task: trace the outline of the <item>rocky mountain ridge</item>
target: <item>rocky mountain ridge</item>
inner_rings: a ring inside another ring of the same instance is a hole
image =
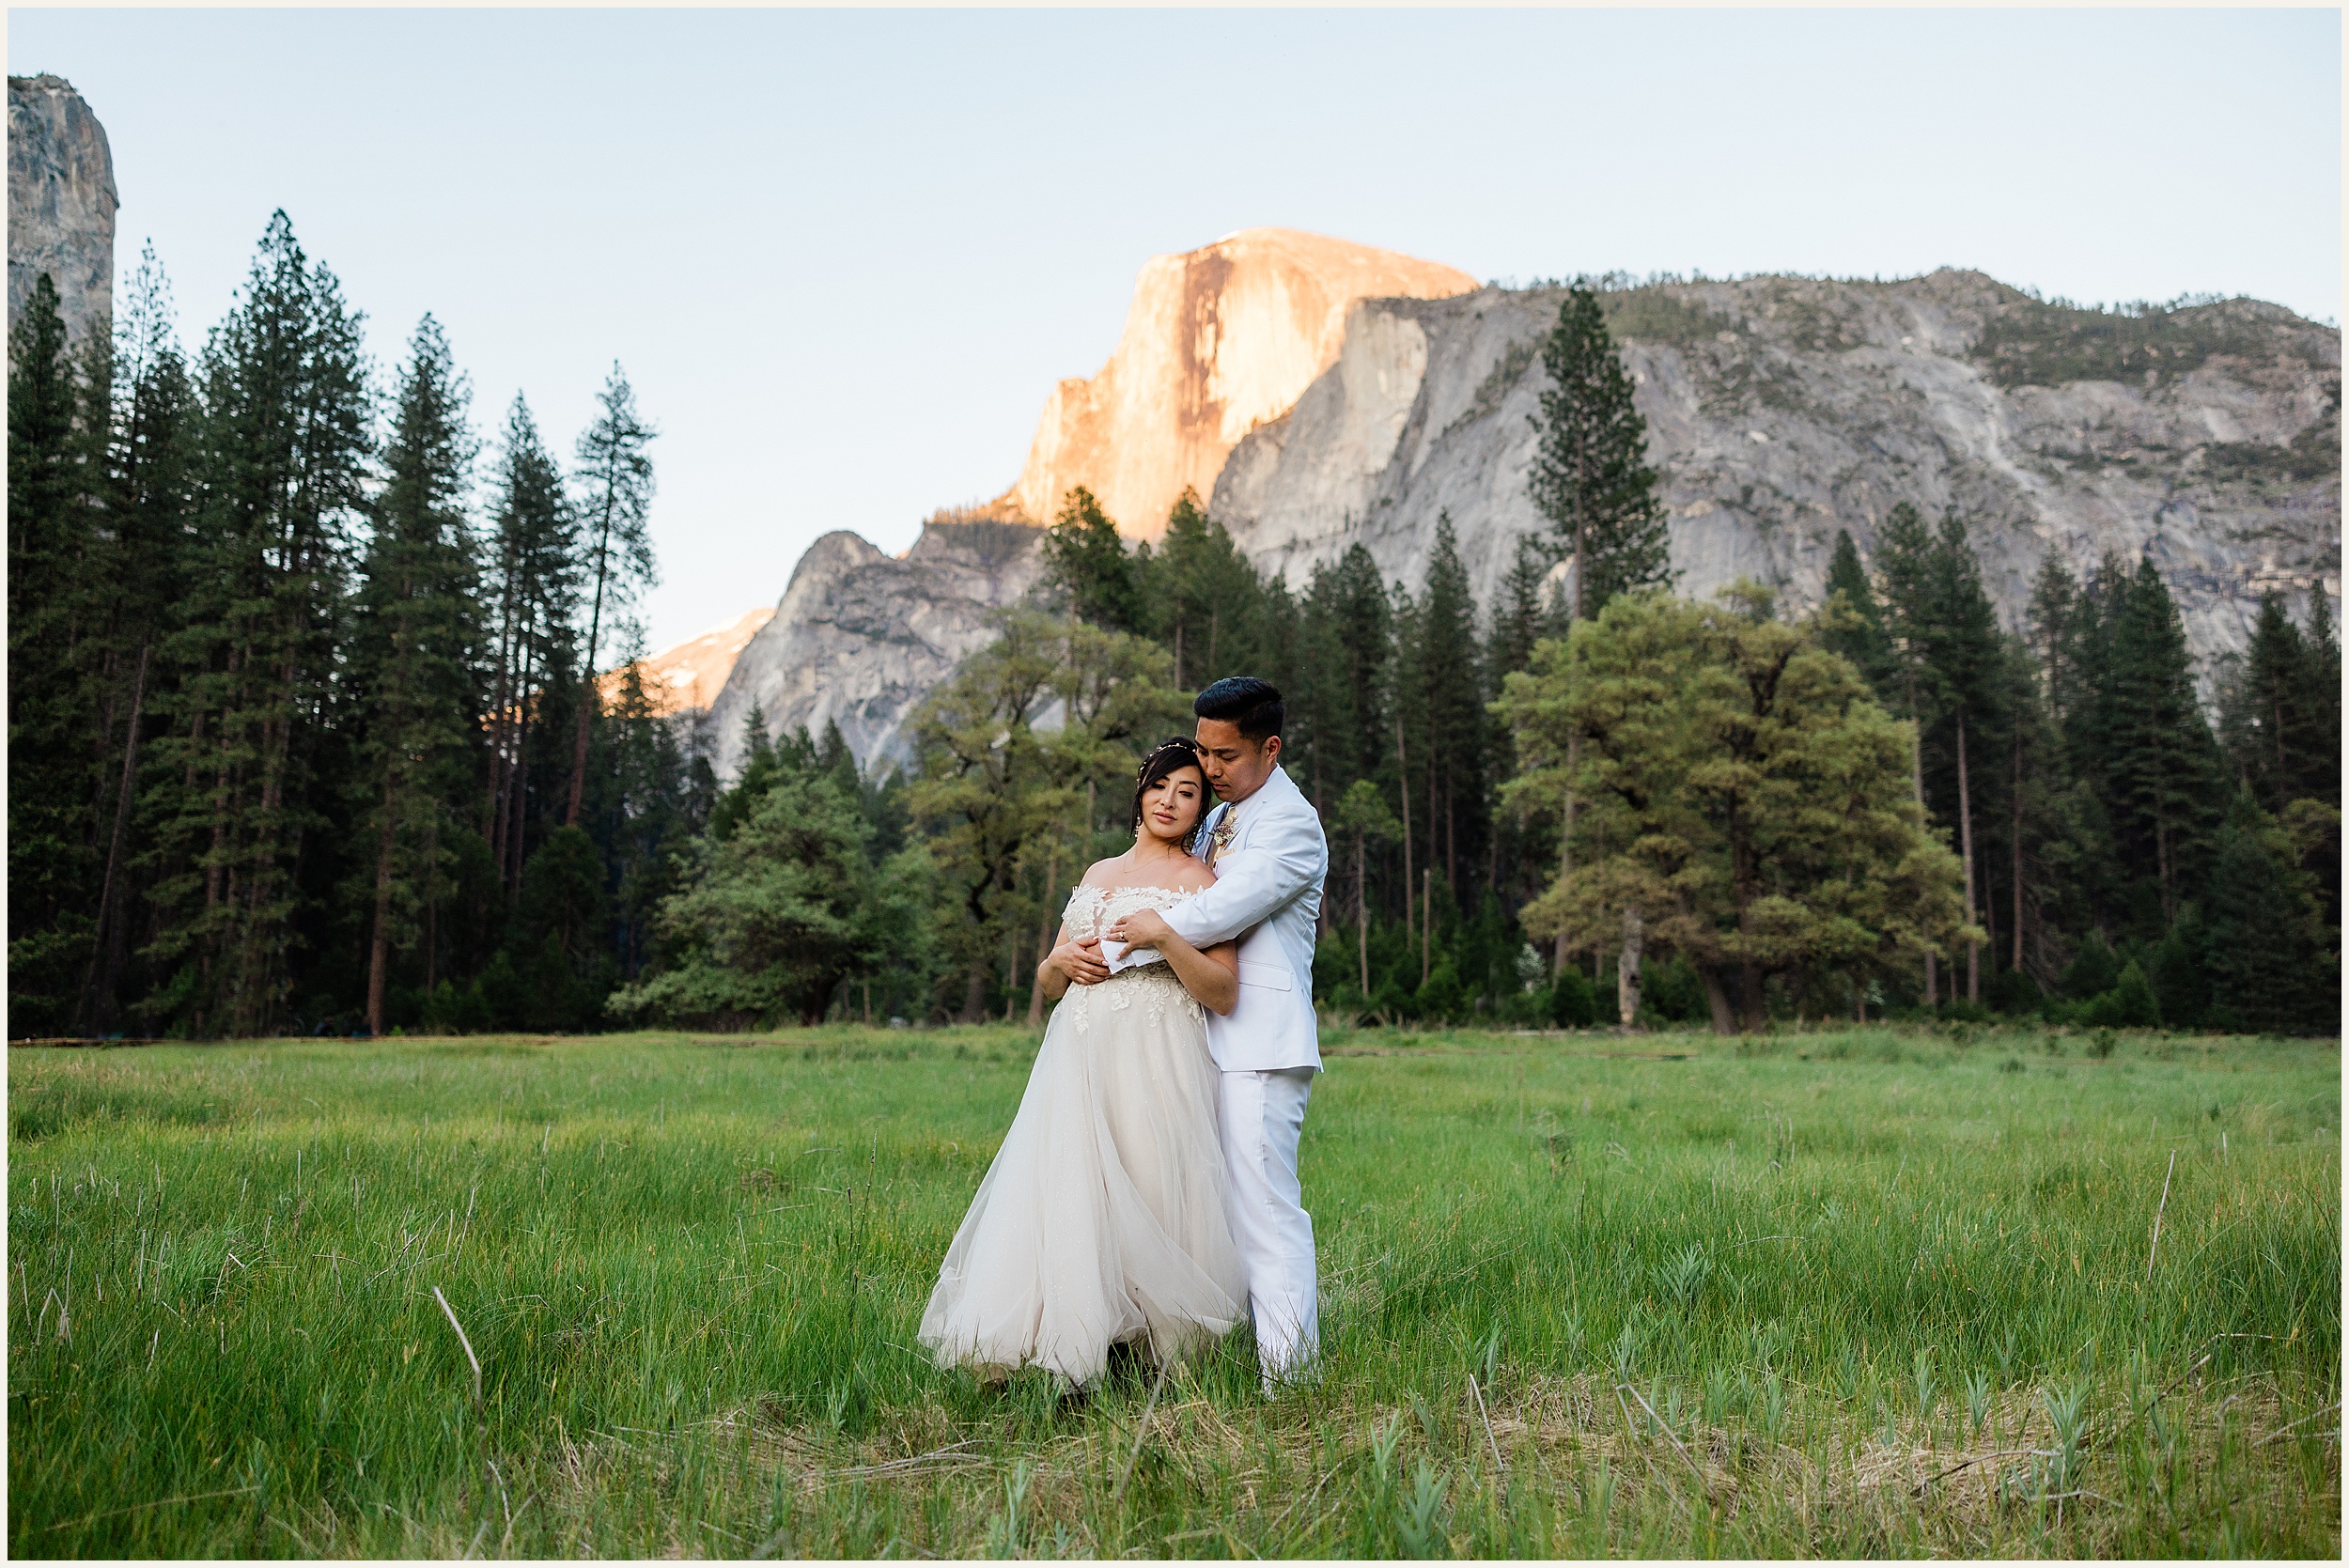
[[[1702,597],[1744,575],[1776,586],[1796,610],[1817,601],[1838,527],[1872,552],[1876,526],[1903,500],[1936,517],[1952,506],[1970,521],[1992,597],[2010,619],[2019,616],[2042,556],[2051,550],[2083,572],[2106,553],[2152,556],[2178,596],[2195,651],[2206,660],[2243,645],[2262,588],[2340,593],[2340,334],[2271,305],[2233,300],[2130,317],[2046,303],[1974,272],[1949,272],[1879,285],[1775,277],[1614,289],[1603,295],[1661,474],[1680,592]],[[1340,359],[1287,412],[1240,441],[1220,476],[1209,506],[1256,565],[1300,585],[1310,570],[1362,542],[1389,579],[1418,584],[1440,514],[1450,513],[1481,601],[1490,603],[1521,536],[1544,532],[1525,485],[1537,442],[1538,340],[1556,318],[1558,289],[1493,290],[1440,301],[1362,301],[1352,309]]]
[[[1702,596],[1743,575],[1775,585],[1793,611],[1816,603],[1838,527],[1872,551],[1877,526],[1898,502],[1968,518],[1992,597],[2010,621],[2019,616],[2042,558],[2051,551],[2083,572],[2108,552],[2154,559],[2173,589],[2204,672],[2243,644],[2263,588],[2340,598],[2340,332],[2243,299],[2115,314],[2042,301],[1975,272],[1951,271],[1880,284],[1780,277],[1607,287],[1601,298],[1633,376],[1668,507],[1680,592]],[[1561,290],[1539,287],[1351,302],[1334,357],[1284,411],[1237,438],[1212,484],[1210,508],[1254,564],[1301,588],[1312,569],[1363,543],[1387,577],[1418,587],[1439,515],[1451,516],[1481,603],[1489,606],[1520,536],[1544,528],[1526,493],[1541,375],[1535,345],[1555,319]],[[818,541],[719,700],[728,761],[754,698],[775,728],[835,718],[867,766],[904,757],[903,721],[924,692],[988,638],[988,613],[1018,599],[1040,576],[1035,531],[998,522],[979,556],[956,542],[961,525],[933,526],[901,563],[844,534]]]
[[[1019,602],[1040,577],[1039,530],[1015,521],[931,520],[904,556],[892,558],[854,533],[839,530],[820,537],[802,556],[770,620],[744,645],[709,710],[714,764],[721,778],[733,777],[746,750],[744,722],[756,706],[772,735],[804,724],[816,736],[835,722],[859,760],[868,765],[909,755],[904,722],[924,695],[991,638],[991,613]]]

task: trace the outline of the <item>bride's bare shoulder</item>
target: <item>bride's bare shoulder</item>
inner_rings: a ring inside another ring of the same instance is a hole
[[[1202,862],[1194,859],[1186,859],[1167,878],[1169,885],[1177,891],[1190,892],[1202,891],[1215,884],[1216,878],[1213,873]]]
[[[1121,855],[1092,862],[1081,881],[1081,885],[1103,889],[1114,888],[1123,881],[1127,871],[1127,856]]]

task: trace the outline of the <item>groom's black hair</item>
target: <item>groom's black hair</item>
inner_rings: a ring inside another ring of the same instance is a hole
[[[1143,819],[1144,796],[1153,785],[1171,773],[1188,766],[1200,770],[1205,784],[1205,773],[1197,743],[1188,737],[1174,737],[1161,743],[1145,758],[1137,772],[1137,782],[1133,800],[1130,827],[1138,835]],[[1211,802],[1208,791],[1203,786],[1200,799],[1200,810],[1180,846],[1186,854],[1192,850]]]
[[[1250,675],[1220,678],[1200,691],[1194,701],[1194,716],[1235,723],[1242,737],[1258,743],[1282,734],[1285,709],[1281,691],[1268,681]]]

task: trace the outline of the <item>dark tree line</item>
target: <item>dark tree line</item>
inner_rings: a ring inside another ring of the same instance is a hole
[[[599,1020],[605,993],[644,963],[643,919],[715,792],[691,736],[653,715],[633,677],[595,682],[598,657],[636,634],[627,610],[653,569],[643,524],[652,487],[646,427],[617,366],[567,475],[517,397],[482,482],[466,384],[440,326],[427,316],[388,380],[366,358],[364,319],[278,213],[231,308],[192,356],[174,340],[167,286],[150,248],[127,290],[113,335],[69,349],[49,279],[40,280],[9,344],[9,1022],[16,1036],[166,1033],[196,1036],[426,1027],[581,1028]]]
[[[10,1017],[18,1035],[591,1028],[634,1020],[724,1027],[835,1018],[1042,1017],[1029,977],[1083,867],[1126,844],[1125,796],[1139,752],[1189,725],[1188,694],[1222,674],[1265,673],[1287,693],[1286,767],[1322,814],[1332,848],[1315,989],[1330,1010],[1363,1018],[1595,1023],[1618,1014],[1738,1028],[1828,1009],[2038,1012],[2090,1022],[2279,1030],[2328,1028],[2338,1005],[2340,649],[2320,593],[2298,623],[2269,595],[2246,656],[2216,673],[2207,710],[2170,593],[2150,563],[2104,562],[2082,581],[2050,558],[2021,626],[1999,624],[1963,518],[1893,508],[1867,554],[1839,536],[1823,610],[1797,625],[1749,584],[1717,609],[1672,611],[1666,526],[1629,380],[1591,290],[1572,288],[1539,352],[1547,378],[1531,489],[1548,528],[1521,541],[1494,604],[1476,603],[1449,517],[1439,518],[1419,582],[1388,582],[1360,545],[1296,586],[1260,575],[1188,491],[1155,543],[1129,547],[1092,494],[1074,489],[1046,537],[1048,584],[911,717],[912,767],[868,777],[833,730],[775,737],[754,713],[743,775],[721,788],[694,722],[656,716],[639,679],[632,602],[650,579],[651,431],[616,365],[567,470],[518,396],[484,449],[450,345],[427,317],[388,380],[366,360],[361,318],[277,217],[233,310],[192,359],[173,342],[162,272],[147,256],[112,340],[70,352],[45,281],[10,342]],[[1687,812],[1589,781],[1698,777],[1603,724],[1646,681],[1638,636],[1710,683],[1672,719],[1688,737],[1738,706],[1719,674],[1741,660],[1801,673],[1767,727],[1792,777],[1826,757],[1869,758],[1873,838],[1807,827],[1770,840],[1804,865],[1748,866],[1760,838],[1727,791]],[[1733,864],[1738,886],[1679,897],[1656,879],[1672,861]],[[1779,922],[1780,956],[1756,955],[1755,910]],[[1864,914],[1872,947],[1837,948]]]

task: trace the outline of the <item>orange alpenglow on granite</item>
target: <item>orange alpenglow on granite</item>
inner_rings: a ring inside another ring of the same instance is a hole
[[[723,688],[740,652],[775,613],[771,607],[762,607],[640,661],[641,678],[652,710],[664,715],[709,706]],[[620,670],[602,674],[598,684],[607,708],[620,697]]]
[[[1053,520],[1071,487],[1087,487],[1128,538],[1154,539],[1163,533],[1170,508],[1187,486],[1207,497],[1231,449],[1252,429],[1284,413],[1338,355],[1348,305],[1364,297],[1445,298],[1475,290],[1479,282],[1455,269],[1346,241],[1284,228],[1242,229],[1189,254],[1153,257],[1143,269],[1117,348],[1096,378],[1062,380],[1048,399],[1021,476],[1005,499],[1039,524]]]

